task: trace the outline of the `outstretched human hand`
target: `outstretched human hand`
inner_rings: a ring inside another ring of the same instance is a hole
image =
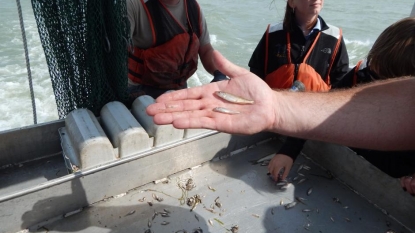
[[[245,69],[235,65],[222,56],[218,51],[214,51],[213,54],[214,63],[219,70],[230,78],[230,80],[211,83],[206,85],[172,92],[164,94],[157,98],[155,104],[148,106],[146,112],[153,117],[156,124],[172,124],[177,128],[202,128],[216,130],[228,133],[243,134],[251,134],[266,130],[270,130],[275,122],[276,116],[275,111],[276,107],[275,94],[264,81],[252,73]],[[221,91],[250,100],[254,100],[254,103],[245,105],[232,103],[226,101],[215,95],[215,91]],[[222,107],[239,113],[233,115],[212,111],[217,107]]]
[[[273,179],[277,181],[278,180],[285,180],[287,177],[290,171],[293,164],[293,159],[290,157],[286,155],[282,154],[276,154],[271,160],[268,166],[268,170]],[[279,174],[283,171],[282,175]]]
[[[415,196],[415,174],[414,174],[410,176],[405,176],[400,179],[401,186],[403,187],[404,191],[405,191],[414,196]]]

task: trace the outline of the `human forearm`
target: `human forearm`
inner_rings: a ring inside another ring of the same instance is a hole
[[[415,149],[415,141],[413,137],[415,131],[415,78],[385,81],[347,90],[330,93],[302,93],[280,92],[275,93],[276,108],[274,109],[276,120],[271,131],[291,136],[324,141],[356,147],[382,150]]]
[[[199,53],[200,59],[202,63],[202,64],[206,71],[213,75],[214,71],[217,70],[212,58],[213,48],[209,42],[208,44],[204,45],[201,48],[200,46]]]

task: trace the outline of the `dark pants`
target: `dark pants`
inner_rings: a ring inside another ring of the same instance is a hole
[[[399,177],[410,175],[415,173],[415,151],[380,151],[351,148],[353,150],[359,155],[363,157],[372,164],[390,176],[396,178],[401,178]]]

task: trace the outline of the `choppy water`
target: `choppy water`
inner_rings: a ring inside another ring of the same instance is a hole
[[[230,60],[239,65],[248,68],[247,64],[252,53],[265,30],[268,23],[282,22],[285,8],[286,0],[268,0],[256,1],[240,0],[236,1],[226,0],[199,0],[207,20],[213,46]],[[9,0],[0,0],[0,131],[29,125],[33,124],[33,118],[27,73],[22,40],[16,2]],[[409,16],[414,2],[410,0],[389,1],[381,0],[326,0],[321,16],[329,23],[342,28],[352,65],[366,55],[378,35],[388,26],[399,19]],[[45,58],[38,34],[30,1],[21,1],[28,45],[36,106],[38,123],[45,122],[58,119],[57,111]],[[201,67],[189,81],[190,86],[199,85],[210,81],[211,76]]]

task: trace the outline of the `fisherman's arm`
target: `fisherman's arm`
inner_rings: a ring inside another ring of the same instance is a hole
[[[274,111],[276,116],[276,120],[269,130],[279,133],[292,136],[335,143],[355,147],[382,150],[394,150],[415,149],[415,141],[413,136],[415,131],[415,78],[411,77],[384,81],[353,88],[348,90],[336,91],[328,93],[307,93],[275,92]]]

